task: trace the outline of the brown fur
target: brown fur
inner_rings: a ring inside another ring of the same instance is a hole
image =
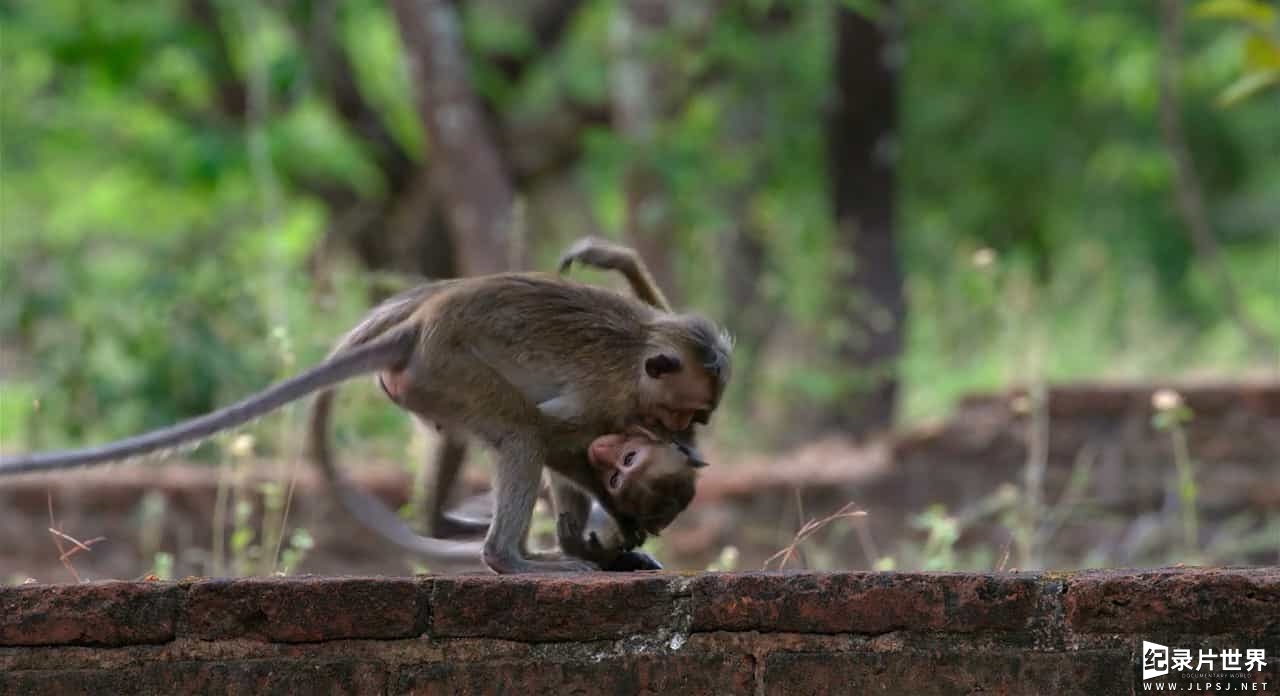
[[[382,373],[397,403],[428,421],[474,433],[494,446],[501,459],[495,477],[497,508],[484,547],[485,564],[500,572],[581,569],[581,561],[529,559],[521,552],[543,462],[559,474],[559,479],[596,498],[625,525],[652,526],[669,512],[627,511],[611,500],[580,455],[594,437],[623,430],[637,415],[653,411],[665,381],[674,380],[696,396],[699,409],[711,409],[719,397],[720,383],[714,375],[700,375],[703,353],[717,351],[699,345],[699,334],[685,336],[677,327],[701,325],[705,320],[670,316],[605,289],[579,285],[541,274],[504,274],[448,282],[448,287],[418,296],[420,303],[401,325],[383,315],[408,312],[404,302],[378,309],[340,344],[344,350],[370,335],[361,327],[418,327],[411,357]],[[645,358],[654,354],[675,355],[683,366],[678,372],[655,380],[644,375]],[[548,400],[566,400],[569,406],[550,418],[536,407]],[[313,445],[323,434],[323,417],[313,418]],[[326,417],[324,399],[321,395],[316,412]],[[576,450],[576,458],[562,455]]]
[[[682,444],[677,445],[634,434],[628,436],[625,449],[644,450],[646,463],[639,477],[627,476],[627,486],[615,493],[601,489],[588,492],[561,477],[552,477],[553,495],[559,513],[558,538],[562,551],[605,564],[643,541],[644,531],[657,532],[671,522],[688,504],[694,493],[696,474],[689,462],[702,460],[688,448],[694,443],[691,429],[681,434]],[[465,536],[486,532],[488,521],[461,518],[446,512],[445,504],[450,497],[465,459],[465,442],[456,431],[442,429],[445,435],[434,468],[434,483],[427,492],[426,510],[429,536]],[[595,238],[585,238],[574,243],[561,257],[559,267],[562,274],[575,262],[601,269],[618,271],[626,278],[635,296],[656,309],[669,313],[670,306],[643,262],[633,249]],[[592,496],[612,496],[599,498],[609,509],[640,511],[632,526],[624,535],[612,519],[605,525],[618,534],[605,533],[607,544],[593,538],[594,546],[571,530],[583,530]],[[556,447],[551,457],[562,457],[571,462],[580,460],[586,455],[579,449]],[[404,536],[406,528],[385,536]],[[384,386],[394,401],[393,390]],[[722,377],[727,378],[727,371],[718,371]],[[567,468],[553,465],[552,470]]]

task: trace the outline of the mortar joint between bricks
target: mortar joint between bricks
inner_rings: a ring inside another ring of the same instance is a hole
[[[191,622],[191,597],[194,585],[196,581],[184,579],[177,582],[177,604],[174,615],[174,638],[185,637],[192,637]]]
[[[1042,580],[1040,584],[1035,611],[1028,629],[1033,638],[1033,643],[1037,648],[1064,649],[1070,644],[1070,632],[1067,625],[1063,603],[1069,581],[1065,579]]]
[[[672,617],[668,628],[669,636],[667,642],[667,648],[671,651],[679,651],[687,641],[692,633],[693,615],[693,598],[691,594],[672,596]]]
[[[418,576],[417,581],[417,589],[415,593],[415,615],[414,630],[417,636],[425,636],[432,637],[433,631],[434,591],[435,584],[433,578]]]

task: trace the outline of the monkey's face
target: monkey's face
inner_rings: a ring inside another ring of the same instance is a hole
[[[703,463],[694,461],[672,443],[661,441],[655,434],[635,426],[626,434],[611,434],[598,438],[589,445],[588,457],[604,488],[613,500],[619,512],[634,517],[645,531],[656,534],[670,524],[687,506],[693,497],[696,480],[696,469]]]
[[[660,427],[671,433],[686,432],[693,423],[706,423],[715,405],[717,382],[698,362],[681,358],[670,352],[659,352],[645,359],[640,391],[643,400],[640,417],[653,427]]]
[[[658,440],[657,436],[638,428],[632,428],[629,434],[610,434],[595,439],[589,446],[588,453],[590,461],[606,491],[615,498],[622,492],[650,475],[649,470],[655,468],[661,469],[674,468],[675,461],[685,459],[673,446]]]

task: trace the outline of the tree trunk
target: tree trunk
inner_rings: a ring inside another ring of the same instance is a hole
[[[438,183],[461,273],[469,275],[506,271],[509,257],[507,239],[512,221],[514,194],[510,178],[499,152],[491,123],[487,121],[470,84],[456,11],[444,0],[392,0],[392,4],[404,45],[413,83],[419,86],[417,97],[418,112],[429,137],[429,158]]]
[[[735,338],[734,383],[727,396],[734,407],[747,412],[755,400],[757,386],[755,376],[761,351],[779,321],[777,308],[762,290],[761,279],[768,262],[767,251],[747,208],[747,192],[742,190],[731,193],[729,207],[736,221],[732,228],[723,232],[720,241],[721,262],[724,268],[722,292],[724,297],[722,315],[724,323]]]
[[[683,298],[673,265],[674,250],[678,243],[671,219],[670,203],[660,174],[642,154],[650,150],[657,122],[665,110],[661,78],[662,66],[656,64],[651,49],[656,33],[662,31],[669,19],[666,0],[623,0],[616,9],[611,28],[611,42],[616,58],[611,77],[615,131],[631,145],[632,158],[623,181],[626,209],[625,236],[650,268],[655,280],[672,302],[678,306]]]
[[[839,376],[846,388],[820,419],[820,426],[862,437],[892,426],[897,396],[896,362],[901,354],[906,310],[902,275],[895,238],[895,140],[898,49],[895,36],[892,3],[886,3],[878,22],[846,9],[837,10],[834,67],[836,101],[828,122],[828,151],[832,202],[836,224],[837,248],[846,263],[837,270],[837,316],[848,316],[850,330],[841,337],[835,351],[840,367],[858,377],[851,380]]]

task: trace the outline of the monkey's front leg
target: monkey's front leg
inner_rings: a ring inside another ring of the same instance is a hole
[[[523,544],[528,533],[541,479],[541,473],[546,450],[538,437],[531,433],[523,435],[509,434],[497,444],[499,459],[494,478],[495,506],[493,520],[484,543],[483,561],[492,571],[502,574],[542,572],[579,572],[597,570],[597,565],[586,560],[571,559],[547,560],[526,558],[523,552]]]

